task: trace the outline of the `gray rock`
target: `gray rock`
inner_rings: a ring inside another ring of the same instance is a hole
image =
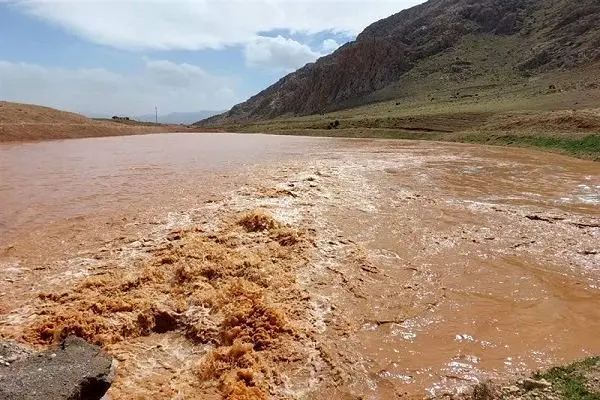
[[[507,392],[511,394],[515,394],[520,392],[521,389],[518,387],[513,385],[511,386],[505,387],[504,386],[503,391]]]
[[[26,357],[31,354],[31,350],[27,348],[12,341],[2,341],[0,344],[0,366],[6,366],[12,363],[20,360]]]
[[[532,378],[527,378],[522,380],[521,386],[526,390],[542,389],[547,388],[553,386],[549,382],[543,379],[539,380],[531,379]]]
[[[57,347],[38,353],[23,356],[8,365],[0,365],[0,400],[98,400],[102,398],[110,386],[114,378],[116,366],[111,357],[98,347],[90,344],[84,340],[76,337],[69,337]]]

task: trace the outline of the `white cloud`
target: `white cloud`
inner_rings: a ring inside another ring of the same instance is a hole
[[[328,54],[331,53],[336,50],[341,46],[339,43],[332,39],[328,39],[324,40],[321,46],[322,51]]]
[[[32,64],[0,61],[0,95],[3,100],[38,104],[85,113],[135,115],[152,113],[156,104],[162,113],[177,111],[217,110],[226,109],[240,100],[235,93],[235,79],[211,75],[197,66],[186,64],[176,64],[170,61],[145,59],[143,72],[135,75],[125,75],[112,72],[105,69],[71,69],[48,68]]]
[[[339,32],[358,33],[372,22],[419,3],[424,0],[230,0],[123,0],[119,1],[101,0],[14,0],[19,9],[62,27],[94,42],[124,49],[183,49],[196,50],[206,48],[221,48],[225,46],[252,43],[260,33],[277,29],[287,29],[310,34],[329,30]]]
[[[252,42],[247,44],[244,50],[244,54],[247,66],[268,69],[288,71],[292,71],[312,61],[323,55],[314,51],[309,47],[291,39],[285,38],[281,36],[275,37],[258,37]]]

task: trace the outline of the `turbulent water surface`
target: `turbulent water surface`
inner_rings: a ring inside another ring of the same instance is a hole
[[[396,141],[328,139],[226,134],[169,134],[0,145],[0,335],[43,346],[73,331],[99,343],[121,361],[118,378],[109,392],[110,397],[195,398],[243,398],[251,394],[263,398],[394,398],[405,394],[419,398],[458,392],[483,379],[508,380],[521,373],[600,352],[600,164],[522,149]]]

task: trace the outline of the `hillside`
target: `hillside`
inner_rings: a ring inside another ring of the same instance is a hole
[[[0,124],[41,124],[52,123],[77,124],[88,123],[90,120],[84,116],[79,114],[62,111],[47,107],[41,106],[0,101]]]
[[[227,112],[200,122],[202,126],[239,124],[276,118],[317,114],[393,99],[423,99],[434,102],[441,96],[462,97],[464,88],[468,90],[467,96],[474,96],[491,88],[510,87],[531,83],[535,86],[535,77],[554,72],[575,71],[589,66],[600,60],[600,32],[597,28],[597,22],[600,18],[600,3],[596,0],[583,0],[576,3],[565,0],[432,0],[402,12],[368,26],[354,41],[343,46],[335,52],[288,75],[275,84]],[[552,84],[546,87],[536,86],[535,91],[552,88]]]
[[[126,124],[108,120],[94,120],[78,114],[41,106],[0,101],[0,142],[17,141],[27,141],[57,139],[91,137],[128,135],[149,133],[191,131],[186,127],[172,126],[168,125],[138,124],[134,122]]]

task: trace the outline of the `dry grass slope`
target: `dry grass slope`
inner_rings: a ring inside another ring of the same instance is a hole
[[[79,124],[86,123],[90,120],[82,115],[61,111],[47,107],[25,104],[13,103],[0,101],[0,124],[42,123],[64,123]]]
[[[448,92],[455,98],[475,97],[479,88],[515,89],[510,86],[532,84],[544,73],[567,74],[573,82],[579,80],[578,69],[587,68],[600,61],[600,34],[596,28],[600,7],[596,0],[582,0],[576,5],[566,0],[431,0],[374,23],[368,27],[352,42],[346,44],[333,53],[301,68],[244,102],[235,106],[228,112],[201,122],[205,126],[216,126],[251,123],[286,116],[312,115],[350,108],[393,99],[434,100]],[[561,90],[555,81],[552,86],[546,86],[545,90]]]
[[[93,120],[78,114],[66,112],[42,106],[5,102],[0,102],[0,142],[25,141],[32,141],[73,138],[96,137],[130,135],[151,133],[209,131],[205,129],[195,129],[174,125],[161,125],[132,123],[128,124],[119,123],[109,120]]]
[[[600,160],[600,74],[600,63],[574,71],[545,73],[520,83],[508,81],[503,85],[472,86],[464,82],[430,89],[428,96],[421,96],[412,91],[406,97],[318,115],[278,118],[272,120],[223,126],[225,130],[239,132],[342,137],[365,137],[428,140],[536,147],[594,160]],[[449,82],[447,73],[441,77],[443,82]],[[421,85],[423,81],[414,81],[410,85]],[[333,121],[340,122],[335,128],[330,127]]]

